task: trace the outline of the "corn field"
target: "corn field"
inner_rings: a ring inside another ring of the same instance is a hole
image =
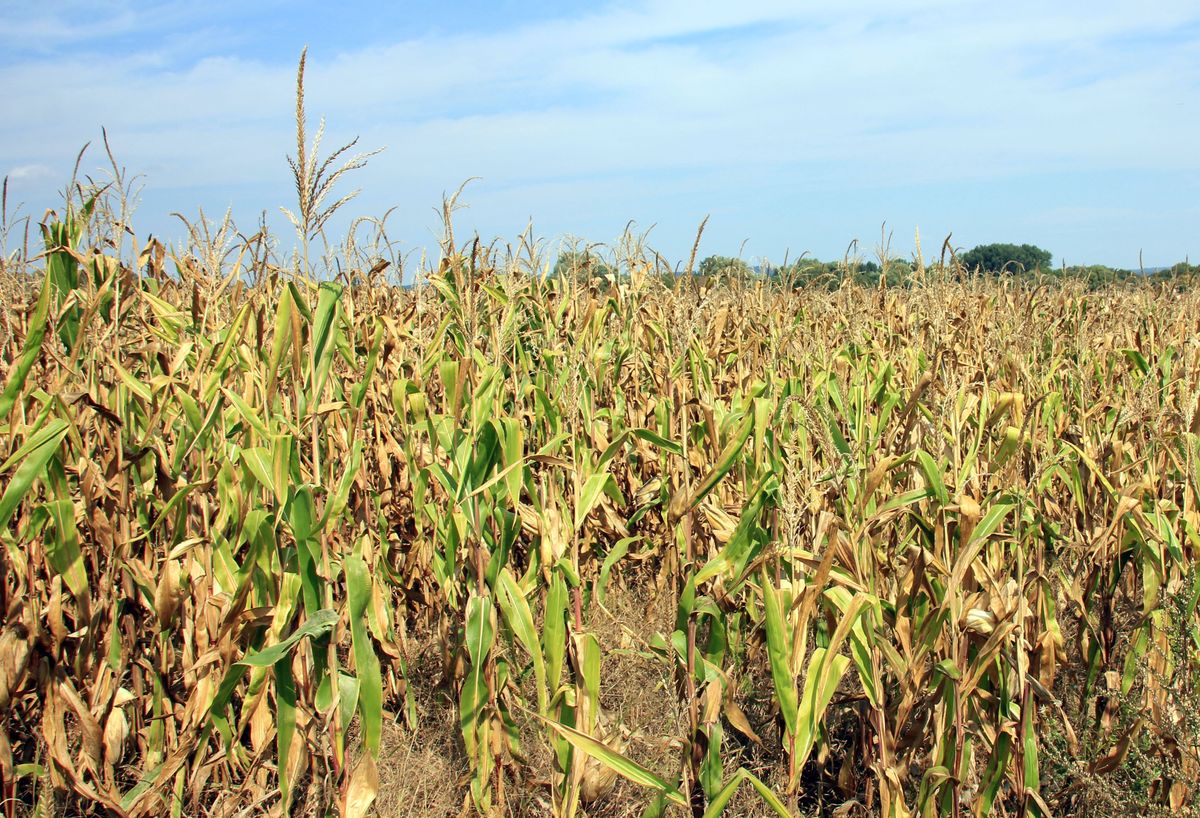
[[[249,238],[201,216],[179,248],[133,237],[122,187],[72,187],[64,213],[44,217],[41,248],[0,258],[0,565],[0,798],[3,816],[218,816],[851,816],[1200,815],[1200,298],[1194,288],[1049,286],[964,276],[953,261],[917,265],[913,287],[791,289],[760,278],[717,283],[664,274],[659,259],[628,236],[615,251],[616,282],[548,275],[540,244],[456,243],[448,198],[439,260],[409,289],[387,279],[403,266],[379,221],[358,220],[338,247],[325,239],[335,182],[371,155],[317,157],[321,133],[306,142],[302,57],[297,90],[297,253],[283,260],[265,228]]]
[[[1199,691],[1200,298],[1138,287],[1092,293],[991,281],[935,281],[908,289],[789,291],[759,281],[712,288],[689,278],[663,287],[650,260],[631,252],[615,287],[540,276],[536,255],[445,240],[441,262],[415,290],[387,285],[369,256],[339,283],[286,274],[269,261],[262,234],[207,253],[170,252],[151,240],[130,259],[99,238],[95,212],[85,207],[46,223],[41,258],[6,270],[0,441],[4,629],[0,638],[0,760],[5,815],[372,815],[392,738],[432,729],[416,692],[430,689],[453,724],[452,814],[653,815],[1050,815],[1138,808],[1149,814],[1195,814],[1200,779]],[[601,642],[593,623],[618,597],[669,600],[666,625],[622,647],[656,669],[678,732],[640,743],[606,703],[619,646]]]

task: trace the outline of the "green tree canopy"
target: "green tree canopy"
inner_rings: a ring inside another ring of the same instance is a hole
[[[587,280],[601,278],[610,281],[614,276],[614,269],[598,255],[589,251],[567,250],[560,253],[552,270],[552,275]]]
[[[969,270],[979,269],[989,273],[1031,273],[1038,269],[1045,270],[1050,268],[1052,254],[1048,251],[1030,244],[1017,245],[1006,243],[994,243],[977,246],[961,256],[960,261]]]
[[[740,259],[716,255],[712,255],[702,260],[699,266],[699,276],[724,281],[751,275],[751,269],[747,263]]]

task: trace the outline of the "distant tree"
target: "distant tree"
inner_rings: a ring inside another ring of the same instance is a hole
[[[995,243],[975,247],[960,257],[961,264],[969,270],[979,269],[987,273],[1030,274],[1037,270],[1046,270],[1050,268],[1052,254],[1048,251],[1030,244],[1015,245],[1004,243]]]
[[[720,281],[727,281],[737,278],[743,278],[751,275],[751,269],[745,261],[735,258],[713,255],[702,260],[699,267],[699,275],[704,278],[708,278]]]
[[[1057,279],[1071,279],[1084,282],[1091,289],[1096,289],[1113,284],[1124,282],[1136,278],[1136,274],[1128,270],[1112,268],[1104,265],[1077,265],[1058,270],[1048,271]]]
[[[612,281],[615,275],[613,268],[597,254],[586,251],[569,250],[561,252],[552,270],[552,275],[556,277],[564,277],[587,281],[597,279]]]
[[[886,279],[887,286],[892,287],[901,286],[909,282],[914,268],[910,262],[900,259],[890,259],[887,264]],[[869,286],[878,286],[880,279],[883,275],[879,263],[868,260],[851,269],[854,281],[860,285]]]
[[[841,262],[824,262],[811,258],[804,258],[779,270],[779,279],[798,288],[815,286],[830,289],[836,289],[841,283],[846,273]]]
[[[1192,277],[1200,273],[1200,265],[1191,264],[1187,261],[1183,261],[1159,271],[1155,274],[1162,278]]]
[[[1200,280],[1200,265],[1190,264],[1187,260],[1150,274],[1146,278],[1155,283],[1168,284],[1177,289],[1184,289],[1195,286]]]

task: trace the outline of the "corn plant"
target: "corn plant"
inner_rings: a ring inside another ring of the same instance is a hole
[[[920,259],[919,286],[792,289],[767,280],[675,280],[639,240],[622,241],[612,282],[553,277],[530,236],[511,248],[454,238],[454,196],[444,202],[445,240],[412,289],[382,281],[388,247],[345,242],[346,258],[317,258],[309,249],[342,204],[331,186],[363,156],[332,174],[303,127],[303,62],[298,77],[297,227],[304,244],[302,264],[275,256],[269,236],[195,225],[185,246],[140,242],[130,256],[103,241],[106,190],[91,191],[44,225],[45,254],[3,270],[8,323],[0,397],[0,797],[40,814],[183,815],[251,810],[366,816],[381,793],[397,734],[426,737],[442,709],[450,718],[455,808],[482,815],[592,815],[609,799],[649,814],[735,815],[751,798],[777,816],[859,810],[890,816],[1102,814],[1103,797],[1153,815],[1193,812],[1200,797],[1200,727],[1194,721],[1200,598],[1200,357],[1197,295],[1140,285],[1090,292],[1068,281],[1035,289],[1018,280],[980,280]],[[658,736],[615,707],[630,653],[660,674]],[[619,602],[663,603],[664,619],[617,646],[599,624]]]

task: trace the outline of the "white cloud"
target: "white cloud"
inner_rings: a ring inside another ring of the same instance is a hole
[[[424,200],[472,175],[485,177],[475,193],[529,209],[569,210],[597,179],[623,179],[633,208],[664,173],[712,180],[712,197],[741,176],[804,189],[835,184],[824,168],[836,168],[847,188],[1095,170],[1197,171],[1200,163],[1190,138],[1200,121],[1200,68],[1191,43],[1166,36],[1197,19],[1192,4],[985,3],[932,0],[904,5],[858,0],[812,12],[790,2],[701,4],[660,0],[483,34],[429,34],[378,47],[323,54],[318,41],[310,51],[308,85],[311,126],[322,113],[330,117],[329,147],[358,132],[364,147],[390,146],[355,183],[369,188],[363,202],[417,195]],[[283,154],[294,150],[290,126],[294,66],[214,53],[180,67],[161,49],[94,59],[105,35],[152,21],[161,29],[195,17],[194,6],[165,2],[146,12],[109,2],[93,35],[48,16],[14,21],[8,35],[79,43],[75,52],[0,67],[0,163],[68,170],[78,148],[106,126],[121,161],[159,187],[271,185],[287,192]],[[1133,47],[1116,41],[1134,34],[1161,44]]]
[[[4,175],[11,180],[15,181],[47,179],[52,176],[52,169],[45,165],[33,164],[15,166],[8,171]]]

